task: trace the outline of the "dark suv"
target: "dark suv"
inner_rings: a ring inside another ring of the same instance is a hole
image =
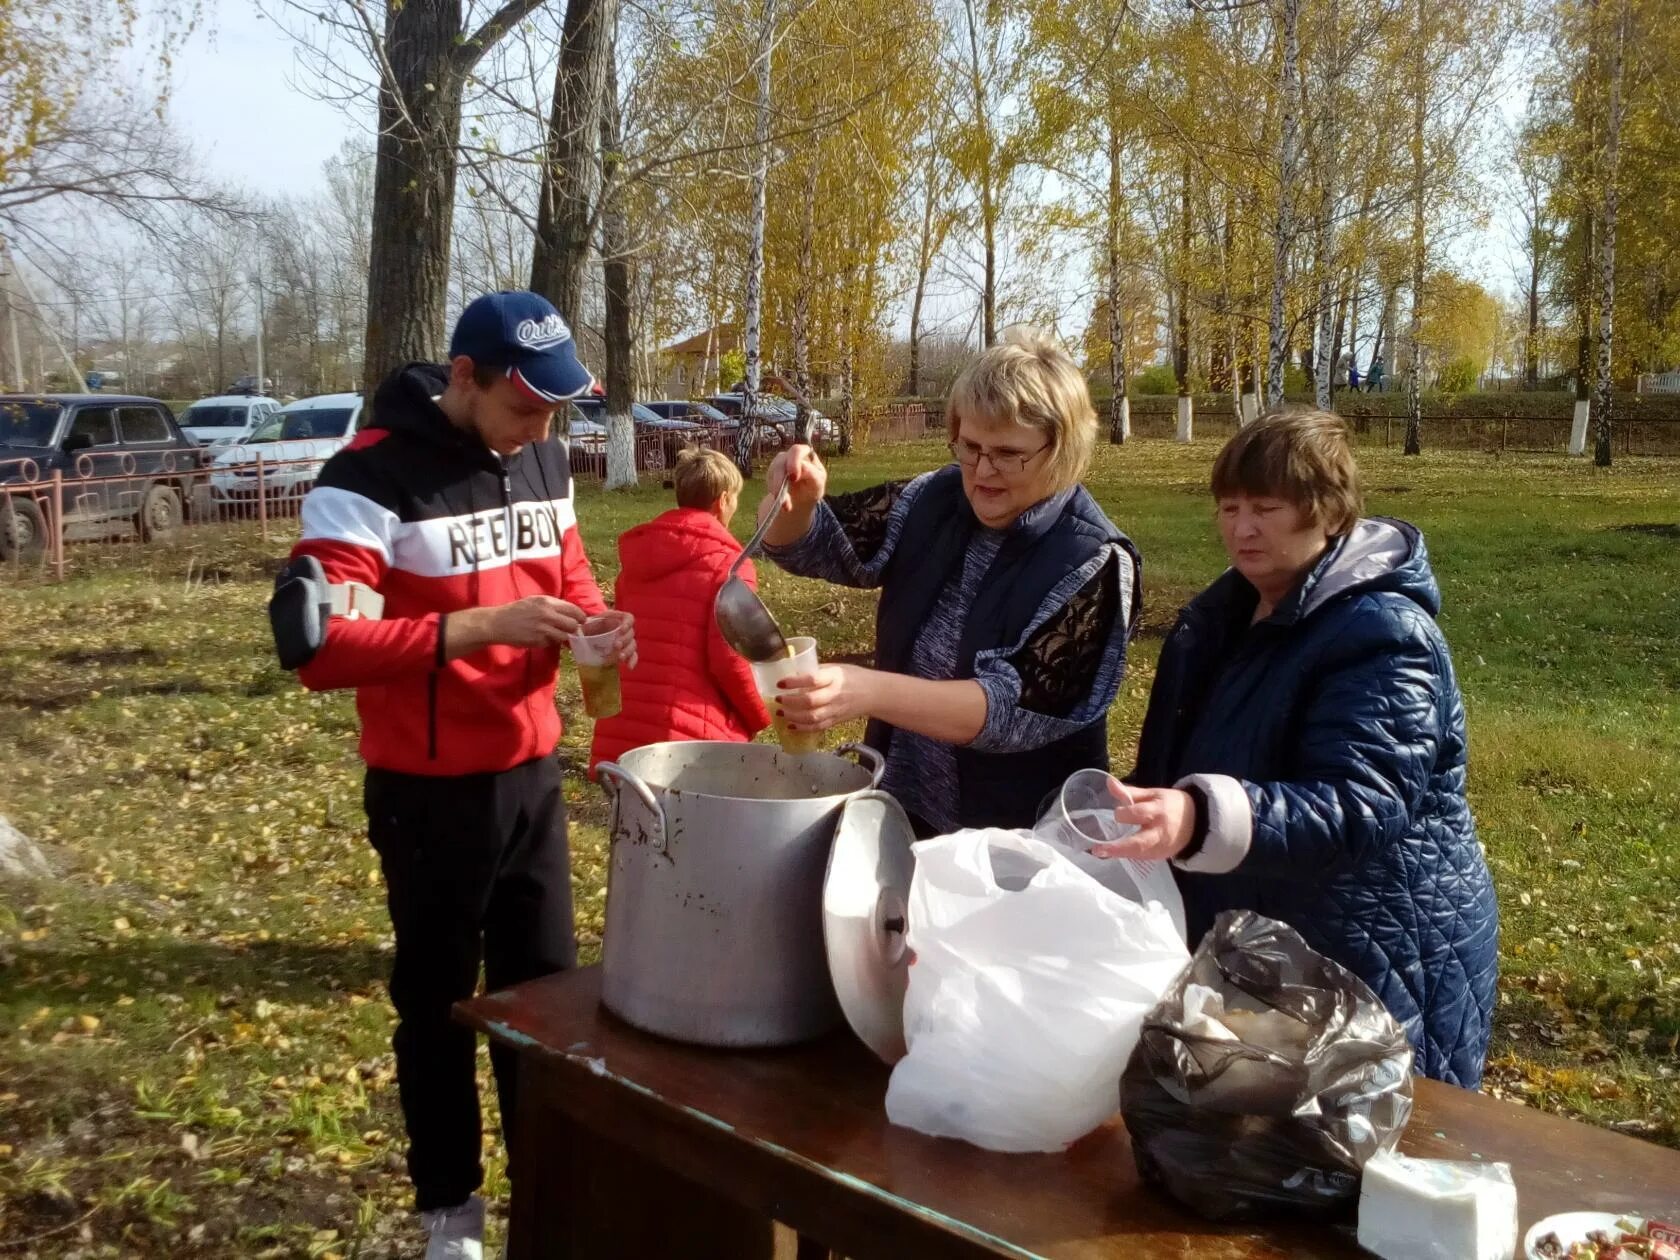
[[[0,561],[34,558],[44,551],[48,538],[46,515],[53,471],[62,473],[62,506],[66,540],[101,538],[132,530],[143,539],[167,537],[180,528],[189,510],[196,515],[208,504],[202,452],[183,434],[169,408],[157,399],[120,395],[0,395]]]

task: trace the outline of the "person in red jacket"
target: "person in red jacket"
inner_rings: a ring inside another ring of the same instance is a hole
[[[623,677],[621,714],[596,723],[589,766],[650,742],[691,739],[745,741],[770,723],[747,662],[724,642],[713,615],[713,600],[742,546],[729,531],[743,482],[731,460],[713,450],[689,450],[680,455],[673,475],[678,507],[624,533],[619,539],[620,571],[615,587],[616,606],[634,615],[641,667]],[[739,571],[743,580],[756,590],[753,564],[748,560]]]
[[[392,374],[375,392],[372,423],[325,465],[301,508],[301,535],[270,610],[281,655],[310,690],[355,688],[370,840],[380,857],[395,940],[389,991],[399,1019],[393,1041],[416,1205],[429,1233],[427,1260],[477,1260],[482,1255],[481,1134],[473,1032],[451,1021],[451,1005],[475,993],[482,961],[487,987],[497,989],[574,965],[576,953],[565,813],[556,745],[561,731],[554,693],[561,646],[587,616],[607,612],[577,531],[567,451],[548,437],[555,412],[592,383],[560,314],[534,292],[488,294],[469,304],[456,324],[447,365],[411,364]],[[515,1061],[492,1048],[505,1139],[515,1118]],[[634,665],[634,635],[624,618],[618,656]],[[287,626],[287,609],[303,611],[301,631]]]

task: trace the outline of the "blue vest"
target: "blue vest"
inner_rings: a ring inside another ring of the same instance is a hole
[[[1133,586],[1128,637],[1142,607],[1141,558],[1131,541],[1113,525],[1084,488],[1077,486],[1062,511],[1010,531],[982,580],[962,633],[955,677],[972,679],[976,654],[1016,645],[1056,585],[1114,543],[1123,547],[1132,560]],[[947,583],[960,575],[967,545],[978,523],[963,493],[960,468],[953,464],[935,474],[912,502],[902,533],[884,570],[877,619],[877,668],[907,674],[915,641]],[[1031,827],[1046,797],[1078,768],[1109,768],[1106,715],[1083,729],[1040,749],[995,754],[955,747],[959,781],[958,820],[963,827]],[[876,719],[870,723],[864,740],[886,756],[895,728]]]

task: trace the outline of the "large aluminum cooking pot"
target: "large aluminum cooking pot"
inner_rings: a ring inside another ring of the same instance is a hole
[[[826,958],[822,924],[823,877],[839,811],[849,798],[878,784],[884,766],[880,755],[864,745],[846,745],[867,767],[826,752],[793,756],[765,744],[684,740],[643,746],[595,768],[612,793],[611,852],[602,957],[604,1005],[634,1026],[678,1040],[718,1046],[786,1045],[821,1035],[841,1019]]]

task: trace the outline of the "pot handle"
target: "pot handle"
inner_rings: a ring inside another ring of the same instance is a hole
[[[609,832],[609,844],[617,835],[618,796],[627,787],[636,794],[657,821],[657,830],[652,842],[656,853],[665,854],[668,846],[667,821],[662,807],[647,784],[632,772],[613,761],[603,761],[594,766],[597,777],[612,786],[615,816]]]
[[[866,744],[858,742],[851,742],[843,745],[836,751],[841,754],[854,753],[863,767],[869,770],[871,776],[869,788],[873,790],[878,787],[884,773],[884,758],[879,752]]]

